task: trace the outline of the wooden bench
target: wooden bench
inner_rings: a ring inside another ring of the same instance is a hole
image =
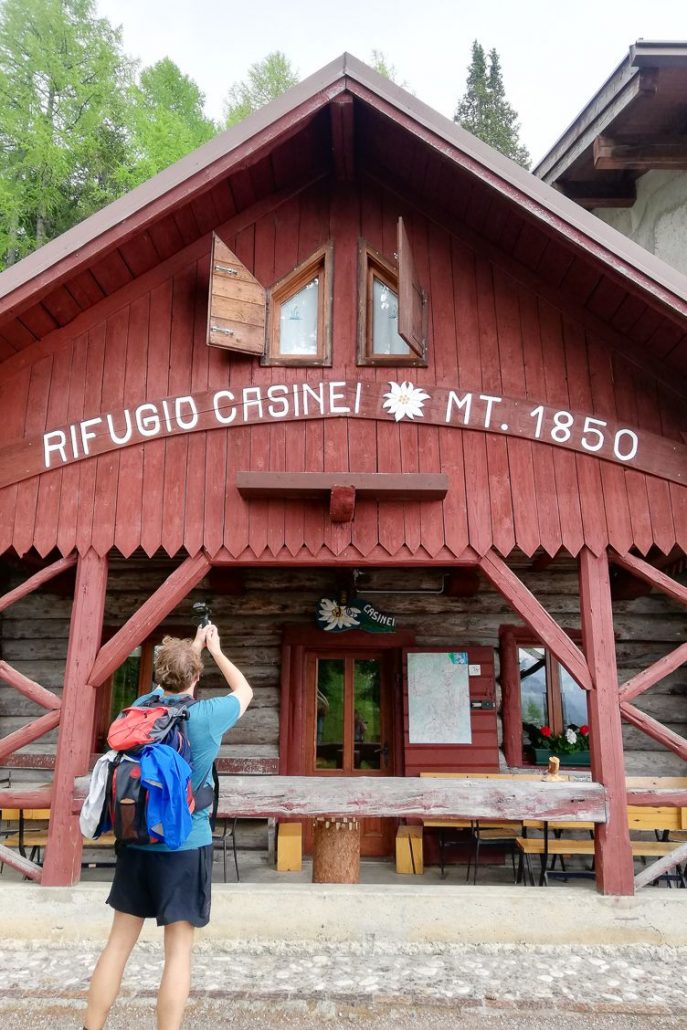
[[[7,848],[17,850],[22,857],[41,866],[41,853],[47,846],[49,829],[50,809],[2,809],[2,820],[15,827],[7,835],[2,837],[2,845]],[[85,844],[86,849],[103,849],[112,851],[115,843],[114,834],[104,834],[96,840],[88,840]],[[102,861],[82,861],[82,868],[94,868],[114,865],[114,859]]]
[[[566,877],[580,877],[593,875],[591,870],[578,871],[554,870],[549,864],[549,859],[563,858],[575,856],[594,857],[595,847],[593,836],[587,839],[577,839],[557,836],[560,832],[572,829],[589,829],[593,835],[594,824],[586,825],[552,821],[543,824],[543,837],[518,836],[516,843],[521,856],[517,882],[525,882],[524,871],[526,867],[530,883],[535,884],[530,858],[536,856],[540,861],[539,885],[548,885],[549,876]],[[629,805],[628,810],[628,825],[630,832],[654,832],[654,839],[630,838],[632,854],[635,859],[658,859],[670,854],[675,850],[675,842],[669,839],[670,833],[687,829],[687,809],[670,806],[643,806]],[[677,879],[681,886],[687,886],[683,870],[679,870],[669,878]],[[525,822],[525,830],[542,827],[541,823]]]

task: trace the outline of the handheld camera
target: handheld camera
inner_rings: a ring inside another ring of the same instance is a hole
[[[193,603],[192,607],[193,617],[197,626],[202,627],[209,625],[212,620],[212,614],[209,605],[205,602],[200,601]]]

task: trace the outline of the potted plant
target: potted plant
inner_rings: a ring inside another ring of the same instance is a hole
[[[561,766],[589,766],[590,762],[589,741],[589,727],[585,725],[579,726],[570,723],[561,734],[554,733],[548,725],[538,725],[531,723],[524,723],[523,727],[529,741],[529,752],[536,765],[547,765],[549,757],[553,755],[559,757]]]

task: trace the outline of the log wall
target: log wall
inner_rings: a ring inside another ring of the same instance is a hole
[[[311,623],[316,601],[335,592],[336,572],[332,569],[278,569],[256,568],[243,571],[244,593],[216,595],[204,583],[186,599],[165,623],[171,631],[192,630],[191,606],[194,600],[208,600],[221,631],[223,646],[245,673],[255,688],[255,702],[224,744],[222,757],[277,759],[279,752],[279,700],[282,631],[286,626]],[[387,591],[369,595],[379,609],[396,617],[398,629],[414,630],[417,646],[453,649],[471,645],[493,649],[498,701],[498,633],[500,625],[519,623],[502,598],[483,580],[473,597],[449,597],[442,594],[409,592],[436,589],[443,583],[441,569],[377,570],[369,572],[368,587]],[[71,598],[50,593],[45,588],[8,608],[0,618],[0,656],[19,671],[60,695],[65,662]],[[656,591],[648,596],[613,604],[619,677],[623,682],[687,638],[684,610]],[[120,626],[168,575],[172,563],[141,560],[112,563],[104,618],[109,631]],[[564,628],[579,628],[579,607],[576,569],[553,566],[542,572],[517,570],[526,584]],[[683,667],[636,699],[637,706],[680,733],[687,733],[687,669]],[[623,726],[628,775],[684,775],[684,762],[632,727]],[[43,713],[38,706],[7,685],[0,683],[0,737]],[[207,658],[202,696],[210,696],[224,689]],[[33,753],[54,754],[55,731],[25,750]],[[46,779],[46,771],[14,770],[12,779]],[[406,771],[415,773],[417,762],[407,755]],[[451,754],[442,755],[442,762],[451,765]]]

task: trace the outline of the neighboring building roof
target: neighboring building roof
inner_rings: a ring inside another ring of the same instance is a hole
[[[534,169],[534,174],[586,208],[632,206],[636,197],[635,180],[649,169],[687,168],[687,138],[684,133],[687,116],[687,41],[638,41],[630,46],[628,54]]]
[[[659,358],[674,389],[687,369],[687,277],[645,251],[531,174],[346,53],[278,99],[0,275],[0,360],[7,359],[52,331],[69,324],[91,306],[224,223],[235,228],[243,215],[280,190],[286,194],[323,175],[363,176],[422,204],[440,223],[504,262],[510,273],[561,303],[569,303],[616,338],[616,345],[628,353]]]

